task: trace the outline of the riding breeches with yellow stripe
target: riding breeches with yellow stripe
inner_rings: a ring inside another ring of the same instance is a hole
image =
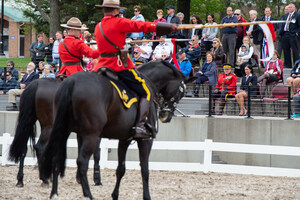
[[[125,70],[117,72],[116,72],[120,79],[132,90],[141,98],[144,98],[150,101],[151,95],[150,90],[146,84],[145,81],[139,73],[134,69],[127,69],[129,70]]]

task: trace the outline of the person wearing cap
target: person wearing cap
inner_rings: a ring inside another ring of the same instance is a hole
[[[218,115],[222,115],[223,114],[223,110],[225,106],[227,99],[231,97],[231,98],[235,97],[236,91],[237,76],[235,74],[231,73],[232,65],[228,64],[224,64],[223,66],[224,72],[219,74],[218,80],[216,85],[216,89],[212,92],[212,113],[215,114],[215,102],[217,98],[220,98],[219,112]]]
[[[165,21],[166,19],[167,23],[177,24],[181,24],[180,18],[176,15],[175,14],[175,7],[171,5],[170,4],[167,8],[167,12],[168,14],[169,15],[165,16]],[[180,32],[174,32],[169,34],[168,33],[167,38],[177,38]]]
[[[86,45],[83,40],[82,41],[79,37],[80,35],[82,30],[86,30],[88,28],[83,27],[81,22],[78,18],[74,17],[72,17],[72,18],[68,20],[67,24],[61,24],[62,27],[64,27],[68,29],[68,34],[63,41],[59,43],[59,56],[62,62],[62,66],[58,75],[63,75],[69,76],[75,73],[80,71],[84,71],[82,64],[81,65],[83,55],[84,55],[90,58],[95,58],[99,57],[99,53],[98,50],[94,50]]]
[[[126,18],[126,13],[125,9],[120,9],[119,12],[119,17],[123,17]]]
[[[134,54],[133,52],[134,58],[133,56],[132,60],[136,68],[139,68],[142,64],[147,63],[147,60],[141,56],[141,49],[139,48],[134,48]]]
[[[186,54],[183,49],[179,49],[177,55],[179,59],[178,58],[178,62],[181,72],[185,75],[186,79],[188,79],[190,75],[192,69],[192,65],[190,61],[186,58]],[[175,64],[174,65],[175,67]]]
[[[149,138],[150,136],[145,127],[146,118],[149,112],[151,94],[149,89],[144,80],[135,69],[135,67],[129,56],[119,56],[127,52],[123,50],[125,43],[126,33],[135,32],[156,32],[158,36],[165,35],[171,32],[177,31],[177,26],[173,24],[161,23],[146,22],[127,19],[125,18],[117,17],[119,13],[119,9],[126,9],[120,6],[120,0],[104,0],[102,5],[95,5],[98,7],[102,7],[104,12],[104,16],[100,23],[96,25],[95,32],[95,36],[100,54],[99,60],[95,70],[96,72],[100,67],[104,66],[114,70],[122,81],[140,97],[136,122],[133,128],[134,131],[133,138],[138,139]]]

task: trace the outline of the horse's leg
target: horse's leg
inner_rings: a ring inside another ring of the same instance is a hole
[[[126,168],[125,167],[125,162],[127,150],[129,145],[131,141],[119,141],[118,148],[118,166],[116,172],[116,177],[117,179],[115,187],[113,192],[111,196],[112,196],[113,200],[117,200],[119,195],[119,189],[121,180],[125,173]]]
[[[19,166],[19,170],[17,175],[17,179],[18,181],[16,185],[18,187],[24,187],[23,179],[24,173],[23,174],[24,162],[26,154],[27,153],[24,153],[24,155],[23,153],[20,159]],[[27,152],[27,145],[26,148],[25,152],[26,152]]]
[[[89,160],[92,154],[95,150],[97,145],[97,138],[91,136],[87,136],[82,138],[82,143],[81,147],[79,151],[79,155],[77,159],[77,163],[79,174],[80,181],[83,191],[84,196],[89,198],[92,199],[92,194],[91,194],[88,182],[87,175],[88,166]]]
[[[97,144],[94,154],[94,171],[93,178],[95,185],[102,185],[101,181],[100,168],[99,164],[100,156],[100,146],[101,138],[98,138]]]
[[[82,140],[81,136],[77,134],[77,139],[78,149],[77,147],[78,151],[78,156],[79,158],[79,154],[82,144]],[[77,183],[81,184],[79,176],[79,170],[77,165],[76,178]]]
[[[153,140],[138,140],[138,144],[140,161],[141,170],[143,186],[143,199],[145,200],[149,200],[151,199],[149,189],[149,157],[152,146]]]

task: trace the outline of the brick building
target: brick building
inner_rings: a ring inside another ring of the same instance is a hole
[[[3,37],[3,46],[6,57],[30,57],[30,55],[29,48],[31,44],[35,39],[35,35],[33,32],[33,27],[31,23],[30,24],[30,19],[25,17],[22,10],[15,8],[4,6],[4,21],[3,26],[4,24]],[[1,10],[0,8],[0,12],[1,14]],[[1,20],[1,16],[0,14],[0,18]]]

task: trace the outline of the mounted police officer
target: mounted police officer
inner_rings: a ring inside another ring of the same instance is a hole
[[[104,0],[102,5],[95,5],[98,7],[102,7],[104,12],[104,17],[99,24],[96,25],[95,30],[95,36],[100,54],[99,61],[95,69],[96,72],[102,66],[108,67],[115,71],[121,80],[140,97],[136,122],[135,126],[133,127],[134,131],[133,139],[144,139],[150,137],[145,128],[146,117],[147,117],[149,111],[151,94],[149,89],[144,80],[136,70],[134,65],[124,48],[126,36],[126,33],[135,32],[157,32],[157,35],[165,35],[169,33],[177,31],[177,25],[173,24],[159,23],[157,24],[152,22],[134,21],[129,19],[118,17],[119,9],[126,9],[121,7],[120,6],[120,0]]]
[[[79,19],[75,17],[72,17],[72,18],[68,20],[67,24],[61,24],[62,27],[64,27],[68,29],[68,34],[64,39],[63,41],[59,43],[59,55],[62,62],[62,66],[58,75],[60,75],[64,74],[68,76],[80,71],[84,71],[82,59],[84,55],[88,57],[94,58],[98,58],[99,54],[98,50],[94,50],[87,46],[84,42],[84,41],[79,38],[82,30],[87,30],[86,26],[84,27]]]

